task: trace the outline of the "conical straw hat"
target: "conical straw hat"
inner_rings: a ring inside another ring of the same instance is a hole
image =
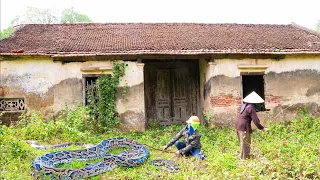
[[[264,101],[254,90],[253,92],[246,96],[243,100],[243,102],[250,103],[263,103]]]

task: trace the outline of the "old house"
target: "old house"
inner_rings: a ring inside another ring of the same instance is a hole
[[[182,123],[192,114],[199,115],[203,119],[203,112],[212,112],[216,124],[232,125],[243,97],[253,90],[265,99],[265,104],[261,104],[259,113],[262,121],[272,120],[289,120],[295,117],[297,108],[307,107],[310,113],[316,115],[320,113],[320,34],[294,24],[286,25],[224,24],[164,23],[112,23],[108,24],[88,24],[22,25],[17,28],[13,35],[0,41],[0,70],[1,74],[0,95],[0,110],[6,114],[1,119],[13,120],[21,112],[29,112],[40,111],[49,117],[55,115],[65,103],[72,107],[84,102],[86,98],[84,91],[88,82],[94,80],[101,74],[112,74],[112,67],[115,62],[125,62],[128,66],[119,88],[126,85],[129,91],[123,96],[119,96],[117,100],[117,110],[120,117],[122,129],[144,130],[149,122],[156,122],[163,124]]]

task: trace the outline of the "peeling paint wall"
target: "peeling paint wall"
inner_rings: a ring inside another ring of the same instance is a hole
[[[39,111],[52,115],[56,113],[67,103],[72,109],[77,105],[82,103],[82,74],[81,67],[92,64],[85,62],[73,62],[69,63],[55,62],[50,59],[20,59],[22,60],[8,61],[1,61],[1,69],[2,81],[1,86],[7,87],[8,93],[3,97],[24,97],[26,102],[28,111],[32,112]]]
[[[59,72],[57,69],[57,64],[52,62],[52,60],[48,59],[20,59],[22,60],[8,61],[1,61],[1,87],[6,87],[7,93],[2,97],[7,98],[23,98],[27,107],[27,111],[30,112],[41,111],[46,116],[52,116],[54,111],[53,107],[54,101],[53,91],[53,87],[58,80],[55,79],[61,77]]]
[[[27,112],[43,112],[46,118],[51,118],[55,115],[67,104],[71,109],[83,104],[83,75],[102,74],[112,74],[113,61],[106,60],[102,61],[70,62],[54,61],[50,58],[21,58],[21,59],[10,61],[1,61],[0,71],[1,73],[0,98],[24,98],[27,109]],[[143,73],[143,63],[127,62],[126,74],[120,84],[119,89],[127,86],[128,91],[123,97],[120,93],[117,103],[117,109],[119,113],[122,129],[144,130],[145,126],[144,109],[144,96]]]
[[[63,105],[67,104],[72,108],[82,103],[82,75],[79,67],[82,63],[71,63],[63,64],[60,62],[55,62],[51,59],[20,59],[22,60],[8,61],[1,61],[1,73],[2,79],[1,86],[6,87],[8,92],[2,97],[9,98],[9,97],[16,98],[24,98],[27,108],[27,112],[40,112],[44,113],[45,117],[49,118],[58,112],[59,112]]]
[[[145,116],[144,83],[144,78],[143,74],[144,64],[142,63],[130,62],[126,62],[127,66],[125,71],[125,75],[120,83],[117,96],[117,112],[119,113],[121,125],[120,126],[120,130],[124,131],[137,130],[145,130],[146,123],[145,120]],[[127,90],[124,96],[122,95],[124,86]]]
[[[202,94],[204,109],[210,109],[214,115],[214,123],[232,126],[239,110],[242,97],[242,90],[241,73],[252,72],[264,73],[265,88],[264,86],[266,107],[271,111],[258,112],[261,121],[264,123],[268,121],[291,120],[295,118],[296,113],[298,108],[307,107],[312,115],[320,115],[320,56],[288,56],[281,60],[269,59],[220,59],[214,60],[208,63],[209,69],[202,68],[202,73],[210,74],[210,77],[206,77],[206,81],[204,84],[204,92],[211,94],[205,97]]]
[[[212,76],[212,68],[214,64],[205,59],[200,59],[199,61],[200,85],[200,94],[201,104],[203,108],[202,111],[206,111],[204,112],[210,111],[209,104],[207,103],[211,103],[208,101],[211,91],[211,81],[209,80]]]

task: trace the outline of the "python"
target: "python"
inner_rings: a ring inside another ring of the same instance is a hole
[[[41,178],[48,177],[51,179],[62,179],[66,180],[73,179],[81,179],[97,175],[121,166],[134,167],[143,164],[147,159],[149,155],[149,151],[146,146],[135,141],[130,139],[122,138],[110,138],[112,139],[107,139],[96,145],[92,147],[81,150],[67,150],[54,152],[43,155],[36,158],[33,162],[31,166],[32,176],[36,178]],[[83,168],[76,169],[60,168],[56,168],[56,166],[62,164],[66,163],[70,163],[75,160],[78,161],[85,161],[94,160],[100,158],[104,158],[104,160],[93,164],[88,164]],[[128,147],[130,150],[123,151],[115,155],[107,154],[111,149],[117,147]]]

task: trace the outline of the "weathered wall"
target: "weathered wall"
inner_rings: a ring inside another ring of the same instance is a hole
[[[265,81],[265,92],[266,108],[271,110],[258,113],[263,124],[267,121],[288,120],[294,119],[297,109],[306,106],[308,107],[310,112],[315,115],[320,113],[320,57],[308,56],[288,56],[282,60],[268,59],[220,59],[214,60],[208,63],[209,69],[205,72],[211,76],[207,78],[204,87],[204,92],[211,95],[204,97],[204,109],[211,109],[214,115],[214,123],[232,126],[239,110],[242,96],[241,72],[261,72],[265,73],[264,77]]]
[[[205,59],[200,59],[199,62],[199,70],[200,76],[199,74],[200,90],[200,103],[202,108],[199,108],[199,112],[200,110],[202,114],[203,115],[204,112],[208,112],[211,110],[209,105],[208,104],[209,102],[207,96],[210,95],[211,85],[211,81],[207,81],[210,77],[210,65],[209,65],[207,60]],[[204,121],[204,116],[202,116],[200,117],[199,117],[202,122]]]
[[[265,88],[266,108],[271,110],[270,114],[266,113],[261,114],[265,119],[273,121],[278,119],[285,120],[290,120],[295,118],[297,110],[304,107],[308,108],[310,114],[315,116],[320,115],[320,58],[308,57],[290,56],[285,59],[280,61],[273,61],[265,75]]]
[[[237,67],[237,64],[244,61],[225,59],[219,60],[204,60],[200,67],[200,73],[205,74],[204,83],[202,83],[203,89],[201,96],[203,100],[203,108],[204,112],[211,112],[213,115],[213,123],[216,125],[227,125],[231,126],[233,124],[233,120],[237,113],[236,113],[240,103],[241,95],[241,88],[240,73]]]
[[[113,61],[99,61],[71,62],[53,61],[53,59],[44,57],[38,58],[25,58],[9,61],[1,61],[0,71],[1,73],[0,98],[24,98],[27,109],[27,112],[43,112],[46,118],[50,118],[59,112],[65,104],[74,109],[78,105],[82,105],[83,101],[83,75],[94,74],[112,74]],[[145,123],[144,118],[144,99],[143,76],[143,64],[137,64],[133,62],[127,62],[126,74],[120,85],[120,89],[124,86],[128,86],[128,91],[124,97],[120,95],[117,104],[117,109],[119,113],[121,122],[121,128],[125,130],[129,128],[136,130],[144,130]],[[7,117],[5,119],[11,119]]]
[[[215,124],[219,124],[232,125],[239,109],[242,93],[242,88],[240,74],[242,72],[264,72],[266,108],[271,110],[264,112],[259,112],[259,116],[262,121],[271,120],[289,120],[294,118],[297,109],[302,107],[307,106],[312,114],[317,115],[320,111],[320,87],[319,83],[320,75],[320,57],[310,56],[287,56],[283,59],[220,59],[210,60],[200,59],[199,63],[200,69],[201,101],[202,111],[209,111],[213,112]],[[59,112],[64,104],[74,107],[83,102],[83,93],[82,76],[85,74],[91,74],[112,73],[112,61],[108,60],[64,63],[60,61],[54,61],[50,58],[43,57],[39,58],[32,57],[7,61],[2,60],[0,68],[1,76],[0,93],[0,97],[9,98],[24,98],[28,112],[42,111],[48,118]],[[119,95],[117,102],[117,110],[119,113],[121,124],[120,128],[125,131],[130,129],[137,130],[144,130],[145,126],[144,88],[143,71],[144,63],[129,62],[125,62],[129,65],[126,68],[126,74],[119,87],[119,93],[122,93],[121,89],[125,86],[127,87],[127,93],[123,96]]]
[[[235,71],[232,69],[238,67],[234,61],[227,60],[226,65],[224,61],[200,60],[200,73],[201,91],[201,95],[203,110],[204,113],[210,113],[214,115],[213,120],[214,124],[219,125],[221,124],[226,125],[230,125],[234,122],[231,120],[236,114],[236,109],[238,108],[240,101],[240,88],[241,83],[239,76],[237,77],[231,74]],[[226,75],[223,74],[226,73]]]
[[[39,111],[45,113],[45,115],[51,116],[57,113],[66,104],[73,108],[77,105],[82,103],[82,74],[81,67],[90,65],[92,63],[82,62],[64,63],[47,58],[48,59],[25,59],[10,61],[1,61],[1,71],[2,79],[1,86],[6,88],[7,92],[4,96],[5,98],[14,97],[12,98],[24,97],[28,112],[32,112]]]
[[[53,115],[54,109],[53,110],[54,99],[53,92],[53,88],[57,75],[56,64],[51,60],[47,58],[41,59],[25,59],[10,61],[1,61],[1,87],[5,88],[7,92],[1,97],[8,98],[23,98],[27,107],[27,111],[30,112],[41,111],[46,116]]]
[[[122,131],[139,130],[145,130],[146,123],[145,120],[145,114],[144,91],[144,81],[143,70],[144,64],[142,63],[130,62],[126,62],[127,66],[125,71],[125,75],[121,81],[117,96],[117,111],[119,114],[121,123],[120,128]],[[123,97],[122,93],[125,86],[128,90]]]

